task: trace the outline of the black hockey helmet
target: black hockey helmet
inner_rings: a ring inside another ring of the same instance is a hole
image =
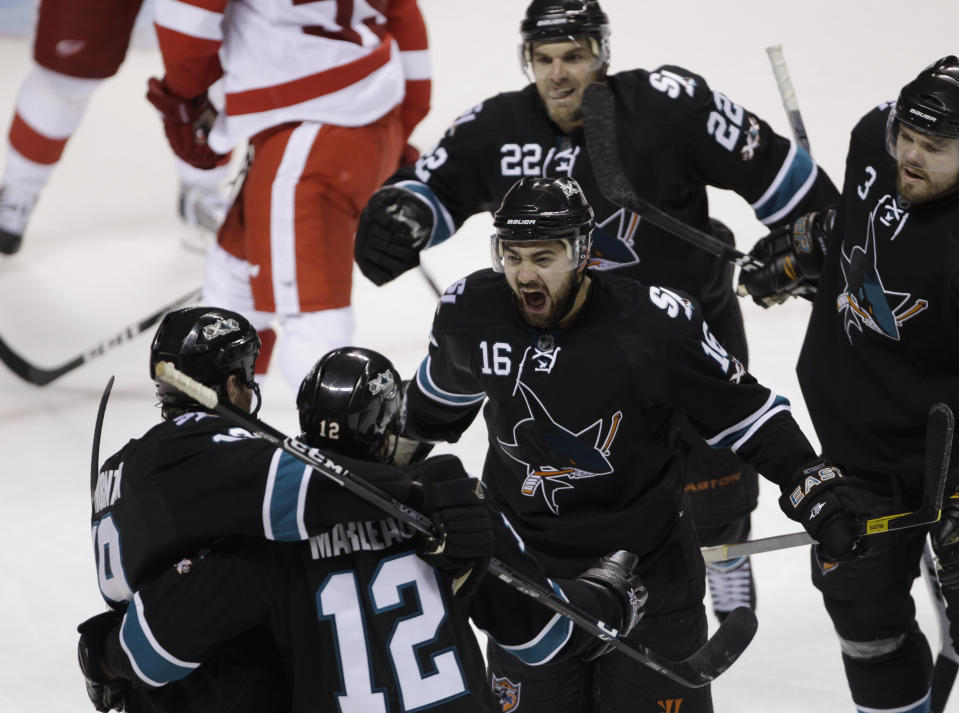
[[[598,61],[598,66],[606,65],[609,61],[609,19],[596,0],[531,0],[520,26],[521,39],[521,65],[525,70],[531,59],[531,50],[534,43],[539,42],[574,40],[578,38],[585,38],[589,41],[591,50]]]
[[[330,351],[316,363],[300,385],[296,401],[304,441],[313,447],[326,448],[348,456],[385,463],[392,463],[403,420],[403,401],[401,377],[390,361],[376,351],[355,347],[345,347]]]
[[[951,138],[959,138],[959,59],[951,54],[938,60],[924,70],[912,81],[903,87],[898,98],[895,111],[896,120],[927,134]]]
[[[576,180],[568,177],[550,178],[525,177],[516,182],[505,195],[493,218],[494,234],[491,238],[491,251],[493,267],[497,272],[504,272],[504,243],[525,243],[558,240],[565,242],[569,262],[562,269],[576,269],[588,261],[594,224],[593,212]]]
[[[942,58],[927,67],[901,89],[894,111],[889,112],[885,136],[886,151],[899,166],[900,180],[911,173],[926,177],[939,192],[926,194],[921,200],[927,200],[959,191],[959,65],[959,59],[951,55]],[[908,127],[913,133],[904,137],[900,127]],[[907,187],[903,186],[899,191],[905,191],[905,198],[910,198]]]
[[[257,386],[254,380],[254,366],[260,347],[260,340],[255,329],[246,318],[230,310],[205,306],[178,309],[167,313],[160,322],[151,345],[150,358],[150,377],[155,380],[155,371],[158,361],[169,361],[182,372],[214,390],[222,397],[228,377],[235,373],[240,384],[257,391]],[[180,391],[162,382],[157,382],[157,395],[163,407],[202,407]]]

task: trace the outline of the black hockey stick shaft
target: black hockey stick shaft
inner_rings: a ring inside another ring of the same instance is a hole
[[[620,156],[615,121],[615,98],[609,86],[603,83],[594,83],[585,88],[582,109],[586,142],[591,164],[601,193],[611,202],[639,215],[642,219],[710,253],[735,264],[746,270],[762,268],[762,262],[715,237],[695,228],[672,216],[637,195],[625,174]],[[650,166],[648,170],[655,171],[655,167]]]
[[[922,560],[922,571],[928,587],[937,618],[941,644],[935,662],[931,690],[931,700],[930,709],[931,713],[943,713],[959,669],[959,657],[952,643],[948,618],[946,614],[946,606],[939,581],[935,558],[930,541],[926,539]]]
[[[101,435],[105,415],[105,411],[115,378],[111,376],[108,381],[103,392],[100,400],[96,417],[92,446],[91,463],[91,493],[95,489],[99,470],[99,454]]]
[[[0,337],[0,360],[19,377],[34,385],[43,386],[78,368],[88,361],[102,355],[109,350],[131,340],[157,323],[168,311],[195,300],[199,297],[201,290],[198,288],[139,321],[129,325],[114,335],[58,366],[50,368],[40,367],[28,361],[12,349],[4,340]]]
[[[707,684],[727,669],[745,649],[754,636],[757,626],[756,614],[744,607],[733,611],[706,644],[685,660],[674,662],[660,656],[646,647],[622,636],[616,631],[493,557],[488,570],[502,581],[560,614],[640,663],[687,687],[699,687]],[[379,507],[386,513],[406,523],[421,533],[435,538],[437,533],[433,522],[421,513],[399,501],[337,463],[322,452],[227,404],[221,403],[216,392],[179,371],[170,362],[159,362],[155,378],[178,389],[203,405],[246,429],[255,436],[266,440],[356,495]]]
[[[421,264],[419,264],[418,269],[424,280],[429,286],[436,297],[438,298],[442,296],[443,292],[434,278],[428,270]]]
[[[938,402],[931,407],[927,419],[926,448],[922,502],[917,510],[903,513],[881,516],[859,522],[857,528],[860,536],[867,536],[935,523],[940,519],[943,498],[950,462],[954,428],[954,416],[949,406]],[[802,545],[815,544],[815,540],[805,531],[742,542],[701,548],[706,562],[716,562],[741,556],[779,550]]]
[[[794,138],[806,151],[810,153],[810,145],[789,72],[784,56],[781,45],[776,45],[765,48],[769,58],[776,81],[778,90],[788,118]]]

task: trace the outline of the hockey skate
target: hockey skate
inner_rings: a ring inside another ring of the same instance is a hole
[[[749,557],[744,556],[735,559],[714,563],[707,563],[706,572],[713,609],[717,619],[721,622],[737,607],[745,606],[752,610],[756,610],[756,595]]]
[[[23,234],[37,198],[35,193],[20,190],[13,186],[8,185],[0,187],[0,253],[10,255],[17,253],[22,245]]]
[[[184,227],[181,240],[186,248],[196,251],[204,251],[213,242],[229,208],[230,200],[219,188],[181,184],[178,202],[178,211]]]

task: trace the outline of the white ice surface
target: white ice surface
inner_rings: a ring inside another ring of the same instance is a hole
[[[202,258],[181,248],[174,213],[177,181],[156,113],[144,99],[146,77],[162,72],[156,49],[143,42],[132,48],[119,74],[100,88],[35,211],[22,252],[0,262],[0,334],[16,349],[41,366],[57,365],[200,284]],[[157,420],[147,368],[148,336],[143,336],[44,388],[30,386],[0,367],[0,712],[88,712],[90,708],[75,661],[76,623],[101,609],[89,536],[88,480],[91,438],[98,398],[109,375],[118,377],[104,426],[101,456],[113,451]],[[613,71],[672,62],[704,75],[710,84],[768,120],[781,134],[789,131],[763,48],[782,42],[817,161],[841,184],[848,132],[866,109],[890,97],[924,65],[945,54],[958,52],[959,9],[953,0],[839,0],[646,3],[635,0],[605,0],[612,23]],[[761,625],[756,639],[738,663],[713,686],[717,710],[726,713],[852,711],[833,630],[809,581],[807,553],[801,549],[754,557]],[[433,44],[434,110],[413,135],[421,149],[432,145],[453,117],[493,93],[523,86],[516,59],[517,27],[526,0],[421,0]],[[434,299],[422,278],[415,271],[378,290],[357,273],[353,298],[359,323],[356,342],[387,352],[403,373],[409,376],[424,352]],[[797,302],[765,312],[744,301],[753,373],[792,401],[797,420],[812,435],[792,370],[805,328],[806,306]],[[490,218],[480,215],[467,223],[460,235],[426,255],[424,264],[445,285],[486,262]],[[12,34],[18,3],[0,0],[0,116],[6,128],[18,87],[30,64],[30,39]],[[746,249],[764,232],[743,200],[714,191],[712,213],[729,223]],[[293,394],[276,371],[265,380],[263,418],[289,432],[296,428]],[[796,530],[777,509],[775,488],[763,486],[752,535],[760,537]],[[453,450],[478,473],[484,448],[482,427],[474,427]],[[916,584],[919,621],[935,649],[940,643],[923,583]],[[959,695],[948,709],[959,712]]]

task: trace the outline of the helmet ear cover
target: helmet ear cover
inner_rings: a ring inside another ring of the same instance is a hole
[[[377,462],[391,463],[404,423],[402,379],[387,357],[374,351],[355,347],[345,347],[328,352],[314,366],[300,385],[297,396],[297,405],[303,440],[313,447],[329,449],[344,455]]]

